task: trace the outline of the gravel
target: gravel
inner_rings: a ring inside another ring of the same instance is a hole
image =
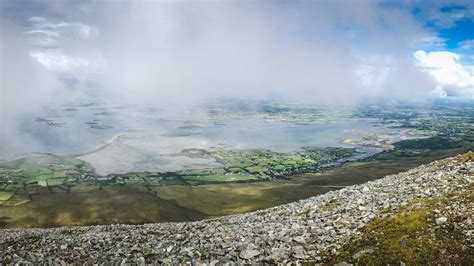
[[[442,197],[452,192],[467,191],[469,186],[473,181],[473,162],[459,160],[455,157],[423,165],[403,173],[389,176],[360,185],[352,186],[296,202],[254,212],[195,222],[169,223],[137,225],[114,225],[52,228],[48,229],[24,229],[4,230],[0,232],[0,264],[13,263],[53,264],[70,263],[132,263],[142,265],[146,263],[203,263],[214,264],[228,262],[246,263],[253,262],[283,263],[298,261],[320,262],[341,252],[343,245],[360,234],[360,229],[375,218],[386,217],[393,210],[418,198]],[[459,224],[460,228],[465,228],[466,239],[472,239],[473,235],[472,224]],[[441,213],[435,222],[439,225],[450,222]]]

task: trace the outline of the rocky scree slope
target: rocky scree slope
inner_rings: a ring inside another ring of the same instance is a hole
[[[352,186],[296,202],[254,212],[195,222],[171,223],[136,225],[116,225],[54,228],[48,229],[24,229],[4,230],[0,232],[0,264],[11,263],[101,263],[107,262],[144,264],[149,263],[180,263],[185,262],[210,263],[239,262],[243,263],[256,262],[281,263],[288,262],[327,262],[343,253],[348,245],[362,236],[364,228],[375,220],[393,217],[398,209],[424,199],[442,198],[454,193],[465,195],[472,193],[474,169],[474,153],[470,152],[456,157],[440,160],[427,165],[423,165],[403,173],[392,175],[360,185]],[[452,222],[450,217],[458,217],[455,223],[461,235],[466,254],[471,254],[474,247],[472,221],[474,207],[472,200],[467,200],[462,206],[450,211],[448,216],[437,209],[436,219],[431,222],[433,226],[441,226]],[[351,260],[374,251],[354,250],[354,254],[348,254]]]

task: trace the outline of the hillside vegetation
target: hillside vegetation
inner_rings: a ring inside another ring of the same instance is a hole
[[[451,263],[473,264],[473,239],[472,235],[473,197],[474,153],[470,153],[433,162],[399,174],[388,176],[360,185],[348,187],[296,202],[254,212],[194,222],[135,225],[118,225],[83,227],[68,227],[45,229],[4,230],[0,235],[0,263],[100,263],[107,262],[144,264],[153,262],[170,263],[193,262],[197,263],[254,262],[282,263],[287,262],[358,262],[367,264],[406,263],[414,264]]]

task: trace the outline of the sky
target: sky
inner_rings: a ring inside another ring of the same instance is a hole
[[[474,99],[474,1],[418,1],[414,0],[386,1],[366,0],[300,1],[166,0],[129,1],[115,0],[0,0],[0,150],[34,150],[38,142],[28,129],[28,125],[44,106],[67,106],[71,104],[96,102],[117,105],[125,104],[155,107],[170,110],[199,106],[222,97],[297,102],[320,105],[353,106],[367,102],[401,101],[424,102],[447,97]]]
[[[36,107],[49,104],[96,100],[124,102],[160,106],[189,105],[220,97],[246,97],[260,99],[275,99],[330,104],[352,104],[375,99],[391,99],[417,101],[442,97],[455,97],[474,98],[474,5],[472,1],[382,1],[366,0],[306,1],[152,1],[117,1],[1,0],[0,5],[0,49],[1,116],[4,123],[15,114],[30,112]]]

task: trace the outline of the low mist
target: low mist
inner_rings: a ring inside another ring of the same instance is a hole
[[[10,149],[28,142],[28,132],[22,129],[22,123],[30,122],[38,109],[48,105],[65,106],[71,103],[104,102],[111,104],[126,104],[157,107],[166,109],[197,106],[223,97],[285,101],[340,106],[353,106],[376,99],[423,101],[433,96],[429,93],[437,86],[429,75],[416,66],[412,46],[436,40],[436,36],[411,16],[411,9],[402,5],[395,7],[374,1],[270,1],[122,1],[118,2],[98,1],[31,1],[2,1],[0,5],[1,15],[1,149]]]

